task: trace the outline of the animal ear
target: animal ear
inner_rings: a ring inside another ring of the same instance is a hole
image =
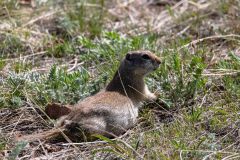
[[[126,60],[132,61],[131,60],[131,54],[127,53],[126,56]]]
[[[151,59],[149,55],[148,54],[144,54],[143,56],[142,54],[142,58],[146,60]]]

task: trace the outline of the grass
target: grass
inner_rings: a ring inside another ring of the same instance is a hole
[[[9,26],[0,31],[0,106],[1,112],[0,125],[1,129],[0,144],[0,156],[10,159],[25,157],[30,159],[33,152],[36,157],[51,157],[58,159],[79,157],[104,159],[104,157],[126,159],[234,159],[238,159],[240,155],[239,151],[240,87],[240,80],[239,35],[237,35],[239,26],[239,3],[235,1],[222,1],[218,4],[214,1],[210,1],[203,4],[197,1],[188,4],[187,8],[182,5],[174,8],[175,3],[161,6],[144,4],[145,9],[140,12],[141,16],[136,15],[139,5],[133,1],[128,11],[125,3],[109,2],[103,0],[79,1],[74,0],[58,3],[50,0],[45,3],[37,3],[36,12],[26,15],[24,10],[31,8],[28,4],[24,6],[14,1],[0,1],[4,9],[0,14],[4,20],[0,26]],[[101,90],[109,82],[126,52],[139,49],[146,49],[154,52],[163,60],[160,68],[145,79],[151,90],[158,92],[160,96],[156,102],[146,103],[140,113],[138,124],[118,139],[110,139],[96,135],[101,141],[77,144],[73,147],[69,144],[56,143],[58,144],[46,143],[28,145],[14,142],[14,136],[21,134],[27,134],[47,130],[53,126],[53,122],[47,118],[42,111],[47,103],[56,102],[64,104],[72,104]],[[157,31],[154,21],[163,14],[167,19],[163,31],[160,25]],[[24,25],[32,19],[37,21]],[[135,27],[136,31],[131,29]]]

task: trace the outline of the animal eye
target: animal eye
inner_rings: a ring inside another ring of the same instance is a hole
[[[141,56],[143,57],[142,58],[147,60],[150,59],[150,56],[146,54],[145,54]]]
[[[131,61],[131,55],[129,54],[127,54],[126,57],[127,60]]]

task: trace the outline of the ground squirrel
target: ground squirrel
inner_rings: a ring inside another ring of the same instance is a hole
[[[157,98],[155,94],[150,92],[144,81],[144,77],[149,73],[157,69],[160,63],[160,59],[155,55],[149,51],[141,51],[136,51],[128,52],[122,61],[119,68],[116,72],[113,78],[106,88],[98,93],[85,99],[73,106],[71,110],[67,109],[66,114],[59,119],[55,128],[45,132],[34,135],[30,135],[19,137],[19,140],[24,140],[31,141],[39,139],[48,139],[60,134],[63,133],[69,137],[72,141],[85,140],[91,140],[92,134],[99,134],[108,137],[112,137],[121,135],[128,129],[134,126],[138,115],[138,111],[143,101],[150,100],[154,100]]]

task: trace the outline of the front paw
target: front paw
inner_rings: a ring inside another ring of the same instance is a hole
[[[157,100],[157,99],[159,95],[157,91],[153,93],[149,91],[150,90],[146,87],[148,86],[145,86],[145,93],[146,99],[150,101],[154,101]]]
[[[156,101],[159,95],[160,94],[152,93],[148,95],[148,100],[152,101]]]

